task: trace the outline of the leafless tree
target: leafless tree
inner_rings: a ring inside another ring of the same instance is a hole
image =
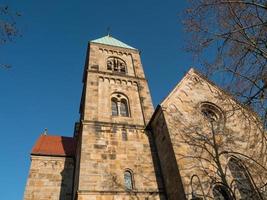
[[[192,174],[190,186],[192,191],[191,195],[193,199],[202,198],[206,200],[212,199],[217,195],[216,199],[235,200],[241,198],[257,200],[262,200],[267,198],[262,192],[261,189],[265,187],[267,183],[266,179],[267,171],[266,164],[262,155],[251,154],[251,152],[243,152],[234,148],[237,139],[232,131],[223,126],[222,121],[216,121],[208,116],[206,120],[201,120],[201,123],[186,125],[183,131],[179,131],[176,136],[179,140],[179,145],[187,145],[189,150],[179,154],[180,160],[190,160],[189,165],[185,164],[185,169],[193,172],[197,172],[197,174]],[[230,158],[234,159],[236,163],[231,165]],[[254,140],[259,139],[255,136]],[[213,186],[219,186],[217,189]],[[247,143],[251,143],[248,140]]]
[[[184,24],[189,38],[186,49],[198,58],[203,64],[203,70],[207,75],[211,77],[225,89],[232,93],[237,99],[253,108],[262,118],[266,129],[267,109],[267,98],[266,94],[267,82],[267,4],[266,0],[189,0],[189,7],[186,11],[184,16]]]
[[[12,41],[17,37],[21,36],[16,21],[17,21],[17,17],[18,17],[22,16],[18,13],[13,11],[7,6],[0,5],[0,45],[2,45]],[[8,68],[11,65],[5,64],[0,64],[0,67]]]

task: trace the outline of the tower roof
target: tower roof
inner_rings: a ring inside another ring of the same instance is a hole
[[[91,42],[96,43],[108,45],[113,46],[125,48],[137,50],[133,47],[129,46],[129,45],[122,42],[109,35],[106,36],[102,37],[91,41]]]
[[[75,154],[75,149],[76,143],[75,139],[70,137],[56,136],[45,135],[41,135],[34,146],[31,153],[33,155],[38,155],[57,156],[74,156]]]

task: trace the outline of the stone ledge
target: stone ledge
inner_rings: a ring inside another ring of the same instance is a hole
[[[124,123],[119,123],[105,122],[101,121],[87,120],[83,120],[80,122],[84,125],[100,125],[108,127],[113,127],[114,125],[118,127],[131,128],[143,130],[145,129],[145,126],[140,125],[136,125]]]
[[[165,192],[156,190],[155,191],[151,190],[153,191],[128,191],[130,192],[119,190],[108,191],[94,190],[79,190],[78,189],[77,194],[88,194],[92,195],[101,194],[109,194],[113,195],[118,194],[122,194],[126,195],[133,194],[162,194]]]

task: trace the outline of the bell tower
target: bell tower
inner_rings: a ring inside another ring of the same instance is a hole
[[[84,77],[84,89],[81,110],[81,119],[85,121],[94,121],[110,123],[123,123],[135,125],[140,125],[144,126],[149,120],[153,112],[153,108],[149,91],[141,63],[139,51],[131,46],[127,45],[108,35],[102,38],[91,41],[88,48]],[[117,112],[114,111],[116,106]]]
[[[74,199],[82,200],[101,199],[130,199],[134,197],[138,197],[138,199],[160,199],[159,185],[153,165],[153,153],[149,142],[149,138],[144,129],[154,111],[148,86],[144,73],[140,58],[140,52],[136,49],[108,35],[99,39],[93,40],[88,44],[83,81],[83,90],[80,108],[80,121],[78,130],[76,136],[78,141],[77,145],[76,164],[74,186]]]

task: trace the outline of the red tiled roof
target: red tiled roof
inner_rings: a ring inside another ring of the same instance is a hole
[[[31,154],[34,155],[43,155],[62,156],[74,156],[75,154],[76,142],[74,138],[70,137],[57,136],[45,135],[41,135],[35,144],[32,150]]]

